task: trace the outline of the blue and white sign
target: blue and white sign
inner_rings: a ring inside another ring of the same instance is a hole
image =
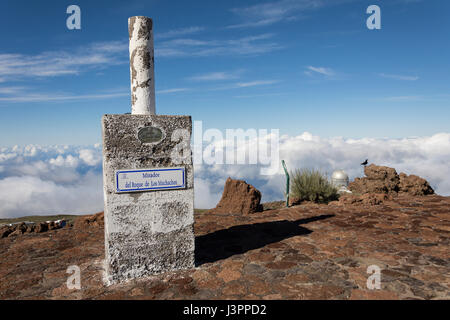
[[[172,167],[170,168],[140,169],[134,170],[119,170],[115,172],[116,180],[116,193],[125,192],[133,192],[157,190],[182,189],[186,187],[185,182],[185,167]]]

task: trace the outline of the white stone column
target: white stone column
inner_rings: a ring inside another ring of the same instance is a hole
[[[155,114],[155,99],[154,76],[154,63],[153,26],[152,19],[144,16],[135,16],[128,19],[129,39],[130,69],[131,90],[132,110],[131,114]]]

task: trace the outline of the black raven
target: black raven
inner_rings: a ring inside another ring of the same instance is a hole
[[[367,159],[362,163],[361,164],[361,165],[366,166],[368,163],[368,159]]]

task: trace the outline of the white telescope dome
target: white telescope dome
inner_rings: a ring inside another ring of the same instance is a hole
[[[346,172],[342,170],[337,170],[335,171],[334,171],[331,178],[332,182],[335,186],[343,186],[347,187],[349,182],[349,178]]]

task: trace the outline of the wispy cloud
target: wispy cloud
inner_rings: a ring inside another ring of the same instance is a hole
[[[169,89],[159,90],[155,92],[158,94],[165,94],[181,92],[189,90],[188,88],[171,88],[173,89]]]
[[[277,96],[284,95],[287,93],[283,93],[275,92],[273,93],[263,93],[259,94],[243,95],[238,95],[232,96],[235,98],[255,98],[271,96]]]
[[[307,69],[304,73],[310,76],[311,76],[314,74],[320,74],[324,76],[330,77],[335,75],[335,73],[332,69],[323,67],[319,67],[309,66],[305,68]]]
[[[188,78],[188,80],[197,81],[215,81],[228,80],[237,79],[242,71],[243,70],[237,70],[239,71],[229,72],[214,72],[197,75]]]
[[[275,35],[271,33],[267,33],[263,34],[234,39],[222,40],[201,40],[186,38],[174,39],[165,41],[158,44],[155,49],[155,55],[158,57],[183,57],[187,56],[192,57],[220,56],[241,55],[257,55],[281,49],[283,47],[274,41],[268,41]]]
[[[30,88],[26,87],[0,87],[0,106],[2,102],[15,103],[21,103],[25,102],[29,103],[50,102],[64,102],[90,100],[104,100],[122,97],[127,97],[130,93],[125,90],[121,89],[114,92],[110,92],[90,94],[69,94],[37,93],[30,91]],[[241,82],[228,84],[220,87],[210,88],[204,88],[201,90],[209,91],[226,90],[259,86],[273,84],[281,81],[279,80],[253,80],[255,81]],[[173,88],[158,90],[157,89],[156,94],[169,94],[196,90],[191,88],[181,87],[183,88]],[[205,80],[209,75],[212,79],[214,74],[205,74]],[[217,74],[216,77],[220,77]]]
[[[27,88],[23,87],[0,87],[0,94],[4,95],[8,95],[13,94],[24,91]]]
[[[258,81],[243,82],[237,83],[236,86],[239,87],[249,87],[265,85],[273,84],[279,82],[279,80],[256,80]]]
[[[405,75],[389,74],[381,73],[378,75],[384,78],[388,78],[397,80],[408,81],[415,81],[419,79],[419,77],[417,76],[409,76]]]
[[[68,101],[91,100],[98,100],[109,99],[127,96],[129,95],[129,93],[123,92],[116,93],[94,94],[83,94],[79,95],[73,94],[62,95],[54,94],[49,94],[45,93],[43,94],[27,93],[25,89],[24,91],[19,94],[4,97],[0,97],[0,102],[10,102],[14,103],[27,102],[49,102]],[[0,91],[1,94],[1,88]]]
[[[157,33],[155,34],[155,38],[160,38],[162,39],[175,37],[192,34],[200,32],[204,30],[206,28],[197,26],[191,26],[193,27],[189,27],[177,29],[162,33]]]
[[[422,96],[413,95],[409,96],[396,96],[386,97],[382,100],[395,102],[412,101],[416,101],[421,100],[425,97]]]
[[[321,7],[324,5],[324,1],[320,0],[282,0],[280,1],[263,3],[247,7],[233,8],[231,11],[239,16],[244,21],[240,23],[227,26],[227,28],[233,28],[256,27],[271,25],[277,22],[297,19],[299,14],[300,14],[304,11]]]
[[[0,218],[14,217],[30,215],[43,215],[67,213],[86,214],[100,211],[103,207],[102,180],[102,151],[100,146],[47,146],[30,145],[23,147],[0,148]],[[288,168],[314,168],[330,173],[337,169],[344,169],[352,179],[361,176],[360,159],[370,158],[371,162],[396,168],[397,172],[416,174],[428,180],[438,194],[450,196],[450,167],[447,160],[450,156],[450,133],[440,133],[432,136],[400,139],[377,139],[373,138],[347,139],[337,137],[325,138],[305,132],[294,136],[283,135],[279,141],[280,158],[285,160]],[[249,181],[262,192],[264,202],[283,199],[285,179],[281,166],[277,175],[260,176],[261,165],[217,165],[204,163],[195,167],[195,208],[210,208],[215,206],[219,200],[227,177]],[[253,149],[250,144],[259,140],[249,141],[248,151]],[[208,144],[203,143],[204,155]],[[223,143],[219,140],[214,143]]]
[[[428,95],[408,95],[388,96],[371,99],[374,100],[385,101],[394,102],[400,102],[425,101],[431,103],[448,103],[450,98],[450,94],[430,94]]]
[[[64,212],[77,213],[90,213],[102,210],[102,179],[101,170],[102,151],[99,145],[93,146],[50,146],[28,145],[24,147],[16,146],[12,148],[0,148],[0,165],[8,170],[0,170],[0,218],[31,215],[54,214]],[[14,192],[10,186],[12,184],[17,185]],[[21,197],[23,201],[19,201]]]
[[[14,80],[35,77],[52,77],[64,75],[74,75],[95,68],[101,69],[110,66],[128,62],[127,55],[128,43],[119,41],[94,43],[84,47],[76,48],[72,50],[49,51],[34,55],[30,55],[17,53],[6,53],[0,54],[0,79],[8,78],[10,80]]]
[[[418,175],[428,180],[438,194],[450,195],[450,182],[447,178],[450,174],[450,167],[445,160],[450,157],[450,133],[441,133],[428,137],[397,139],[380,139],[374,138],[346,139],[339,137],[322,137],[306,132],[295,136],[284,135],[279,138],[279,150],[280,158],[285,160],[288,168],[313,168],[330,173],[338,169],[344,169],[349,175],[351,180],[361,175],[360,159],[369,158],[372,163],[393,167],[399,172]],[[285,182],[284,172],[280,164],[278,174],[266,176],[260,176],[260,165],[213,165],[202,164],[195,167],[195,182],[197,187],[199,183],[204,192],[196,204],[198,208],[210,208],[215,206],[220,199],[226,179],[230,176],[236,179],[244,179],[250,182],[262,192],[264,202],[283,199],[283,193]],[[220,145],[223,141],[215,141],[215,145]],[[247,150],[252,150],[249,146]]]
[[[232,83],[216,87],[205,89],[203,90],[208,91],[231,90],[233,89],[246,88],[261,86],[263,86],[273,84],[280,82],[280,80],[276,80],[275,79],[271,80],[255,80],[251,81],[243,82]]]

